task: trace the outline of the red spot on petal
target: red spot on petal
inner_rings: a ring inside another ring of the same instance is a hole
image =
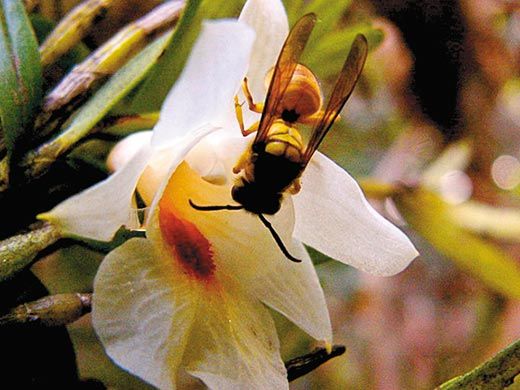
[[[178,260],[186,271],[190,274],[200,279],[207,280],[213,276],[215,269],[215,264],[213,260],[213,253],[209,242],[194,224],[177,216],[174,209],[167,207],[161,207],[159,214],[159,223],[163,238],[173,253],[173,257]]]

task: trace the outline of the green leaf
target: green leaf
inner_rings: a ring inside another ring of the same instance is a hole
[[[179,75],[186,61],[199,29],[200,19],[197,12],[202,0],[188,0],[183,14],[161,59],[150,73],[143,85],[139,88],[130,105],[127,112],[140,112],[155,111],[159,110],[166,96]]]
[[[520,265],[500,248],[469,232],[455,223],[452,218],[452,206],[443,201],[439,196],[428,190],[420,188],[412,191],[405,192],[395,197],[396,204],[407,222],[435,248],[454,262],[457,266],[471,274],[493,289],[509,297],[520,299]]]
[[[42,96],[42,72],[39,55],[37,41],[22,3],[18,0],[0,0],[0,117],[7,148],[11,155],[15,149],[20,147],[19,143],[26,141],[30,136],[34,115],[40,104]]]

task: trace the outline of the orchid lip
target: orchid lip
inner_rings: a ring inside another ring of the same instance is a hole
[[[161,232],[164,240],[167,246],[171,251],[173,256],[182,266],[187,273],[201,280],[210,280],[214,275],[216,267],[213,256],[213,251],[210,243],[194,224],[176,215],[174,208],[162,207],[159,212],[159,223]]]

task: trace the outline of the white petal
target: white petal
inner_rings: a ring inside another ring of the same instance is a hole
[[[195,45],[184,69],[178,81],[168,95],[162,107],[159,121],[155,128],[152,142],[154,146],[162,147],[167,146],[176,138],[204,125],[210,123],[216,126],[224,126],[230,112],[234,106],[233,100],[246,73],[248,67],[250,54],[254,39],[254,33],[250,27],[241,22],[229,20],[204,22],[202,31]]]
[[[130,135],[118,142],[110,152],[106,162],[110,172],[114,172],[121,169],[146,145],[150,144],[152,135],[152,131],[142,131]]]
[[[245,5],[238,20],[245,22],[254,29],[256,33],[256,37],[252,52],[248,75],[251,91],[255,100],[263,101],[266,92],[265,83],[265,77],[267,73],[275,64],[280,51],[289,31],[287,16],[283,4],[280,0],[249,0]]]
[[[92,320],[94,327],[109,356],[118,364],[133,374],[162,389],[175,389],[176,372],[181,361],[195,315],[198,297],[188,280],[174,268],[174,263],[161,260],[151,243],[145,239],[132,239],[108,254],[101,265],[95,279]]]
[[[210,134],[206,137],[193,148],[186,157],[186,161],[195,172],[205,180],[211,183],[222,185],[231,183],[235,178],[232,171],[240,156],[248,146],[254,136],[254,133],[247,137],[243,137],[239,131],[233,133],[223,129]]]
[[[190,374],[202,380],[211,389],[225,390],[254,389],[262,390],[269,389],[275,390],[282,389],[288,389],[285,367],[280,357],[278,340],[275,327],[270,315],[260,302],[251,298],[238,289],[225,289],[208,293],[202,301],[190,341],[190,348],[186,352],[185,363]]]
[[[401,271],[419,254],[406,235],[376,212],[368,203],[355,180],[344,170],[322,154],[316,153],[302,176],[302,191],[293,197],[296,213],[295,237],[331,257],[365,271],[378,275],[391,275]]]
[[[245,22],[254,29],[256,33],[256,37],[251,56],[251,61],[247,75],[249,87],[252,94],[253,100],[257,103],[264,103],[266,92],[266,74],[275,64],[282,46],[288,34],[288,22],[284,7],[280,0],[249,0],[246,3],[238,20]],[[260,119],[260,114],[252,112],[248,109],[247,104],[243,104],[243,118],[246,129]],[[239,96],[240,102],[246,101],[244,94],[240,91]]]
[[[302,263],[295,263],[290,261],[283,256],[269,268],[269,274],[259,274],[258,278],[248,282],[247,289],[266,304],[284,315],[314,338],[332,343],[332,330],[324,294],[314,267],[306,250],[301,243],[294,241],[292,245],[288,245],[288,249],[293,256],[303,260]],[[259,264],[263,263],[263,257],[255,259],[248,257],[248,262]]]
[[[162,149],[156,152],[155,156],[151,160],[139,183],[139,191],[145,201],[150,207],[150,215],[152,214],[156,205],[168,183],[173,173],[192,149],[208,135],[217,130],[217,128],[210,125],[205,125],[187,134],[167,149]]]
[[[109,241],[120,227],[124,225],[131,229],[130,222],[132,218],[132,201],[136,185],[152,153],[150,146],[145,146],[121,169],[102,182],[62,202],[48,212],[39,215],[38,218],[49,221],[59,227],[64,234],[81,236],[103,241]]]

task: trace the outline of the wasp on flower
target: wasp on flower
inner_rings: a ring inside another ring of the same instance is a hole
[[[306,116],[298,107],[299,119],[287,118],[281,102],[291,100],[289,92],[300,90],[295,80],[308,70],[298,64],[301,36],[310,34],[315,17],[306,15],[289,34],[287,18],[281,0],[248,0],[238,20],[218,20],[205,23],[179,78],[163,103],[158,123],[152,132],[135,133],[114,147],[108,163],[116,171],[108,179],[63,202],[41,217],[57,225],[63,233],[109,241],[121,226],[135,227],[134,213],[136,190],[149,209],[145,238],[132,238],[105,256],[95,277],[93,301],[93,325],[109,356],[122,367],[161,389],[175,389],[181,370],[202,381],[212,389],[288,389],[287,373],[280,356],[278,336],[267,306],[282,314],[314,338],[330,345],[333,333],[323,291],[303,242],[338,260],[377,275],[391,275],[403,270],[418,254],[405,234],[377,213],[367,202],[353,177],[316,149],[353,88],[364,61],[367,45],[360,37],[344,65],[355,70],[342,71],[328,106],[321,108]],[[262,115],[249,109],[242,112],[245,138],[236,117],[235,98],[247,76],[247,94],[261,101],[266,94],[264,79],[278,58]],[[235,199],[246,211],[199,212],[197,206],[228,205],[234,188],[250,188],[261,186],[251,200]],[[254,154],[262,150],[264,162],[270,152],[278,163],[295,164],[293,173],[281,174],[274,190],[268,177],[279,173],[264,169]],[[295,154],[291,148],[298,138],[293,128],[307,117],[316,129],[305,150],[299,143]],[[268,210],[250,203],[259,198],[276,204]],[[256,215],[269,214],[270,233]],[[301,263],[288,262],[282,248]],[[258,132],[245,131],[259,120]],[[299,175],[304,184],[297,193]]]
[[[231,190],[232,198],[243,206],[200,206],[190,202],[195,209],[208,211],[244,209],[258,215],[260,219],[273,235],[286,257],[295,262],[301,262],[289,254],[277,234],[263,214],[274,214],[280,209],[283,193],[297,194],[300,189],[300,176],[339,114],[352,92],[361,73],[368,51],[368,45],[365,37],[359,34],[354,41],[350,52],[340,73],[326,108],[322,109],[321,89],[315,76],[308,68],[298,62],[316,22],[316,16],[308,13],[298,21],[290,32],[283,46],[272,74],[265,104],[255,104],[248,87],[246,77],[243,86],[249,109],[262,115],[260,120],[244,130],[241,107],[236,96],[235,105],[242,134],[245,136],[256,131],[256,136],[233,169],[233,173],[240,174]],[[302,137],[295,124],[312,124],[313,128],[309,144],[304,148]]]

